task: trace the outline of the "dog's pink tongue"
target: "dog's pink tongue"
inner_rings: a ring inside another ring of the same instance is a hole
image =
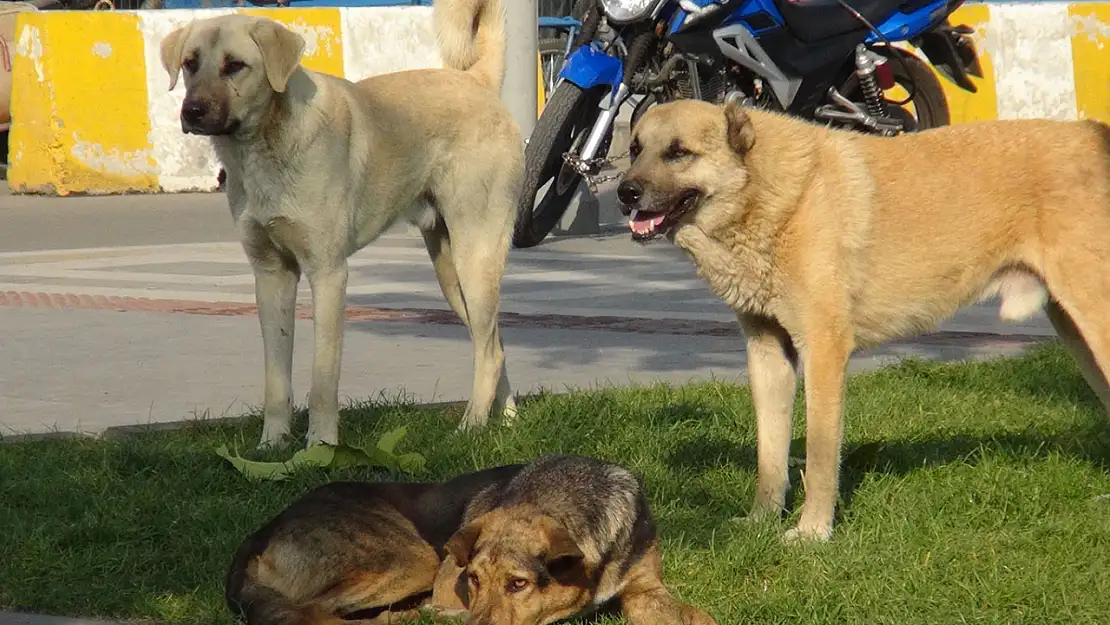
[[[639,218],[639,211],[633,211],[630,217],[629,226],[631,230],[637,234],[648,234],[654,231],[657,227],[661,225],[665,218],[665,214],[659,214],[644,218]]]

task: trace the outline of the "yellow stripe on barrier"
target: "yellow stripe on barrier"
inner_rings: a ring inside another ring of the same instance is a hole
[[[1074,30],[1071,37],[1077,110],[1079,117],[1110,122],[1110,4],[1077,4],[1069,6],[1069,16]]]
[[[11,140],[13,166],[9,171],[9,183],[14,190],[28,192],[53,192],[63,195],[74,192],[107,193],[126,191],[157,191],[158,184],[150,139],[143,38],[137,15],[122,13],[45,11],[21,13],[17,18],[16,53],[13,70],[13,125]]]
[[[238,12],[270,18],[278,21],[304,38],[306,43],[301,63],[305,68],[339,77],[344,77],[342,31],[340,11],[333,8],[284,8],[280,9],[244,9]]]
[[[537,118],[541,116],[546,102],[545,91],[545,82],[542,69],[542,57],[537,54],[537,101],[538,105],[537,112]]]

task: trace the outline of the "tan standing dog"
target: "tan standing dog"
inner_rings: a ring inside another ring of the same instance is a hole
[[[492,408],[511,418],[515,413],[497,321],[502,277],[523,169],[523,141],[512,118],[499,99],[504,53],[502,0],[438,0],[433,16],[447,69],[405,71],[368,78],[357,83],[304,69],[299,63],[305,44],[303,38],[272,20],[239,14],[199,20],[169,34],[161,43],[161,57],[173,88],[182,72],[186,89],[181,115],[183,132],[210,136],[226,173],[228,203],[253,269],[265,353],[264,446],[288,436],[293,403],[291,379],[296,292],[302,272],[312,288],[315,343],[307,444],[338,442],[338,390],[349,256],[373,241],[398,219],[408,219],[421,229],[445,298],[469,329],[475,350],[473,390],[460,427],[484,425]]]
[[[804,375],[807,414],[805,500],[799,522],[785,537],[826,540],[832,536],[842,438],[842,405],[847,363],[853,350],[928,331],[968,303],[999,294],[1003,320],[1022,320],[1044,308],[1063,342],[1072,350],[1086,380],[1109,409],[1110,390],[1105,379],[1110,353],[1110,128],[1097,122],[1007,121],[967,124],[886,139],[830,129],[774,113],[684,100],[650,110],[633,130],[632,164],[617,192],[622,202],[631,209],[633,237],[645,240],[664,233],[691,256],[701,277],[737,312],[747,338],[750,385],[757,419],[758,481],[752,516],[781,515],[786,499],[792,408],[799,365]]]

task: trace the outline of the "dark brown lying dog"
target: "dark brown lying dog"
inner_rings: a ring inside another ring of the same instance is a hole
[[[544,625],[616,602],[633,625],[716,625],[712,618],[674,599],[663,584],[655,527],[640,483],[626,468],[584,457],[552,455],[525,465],[510,465],[467,474],[443,483],[332,483],[311,491],[246,540],[234,558],[227,580],[227,601],[233,612],[241,613],[250,625],[318,625],[358,622],[364,625],[394,623],[417,618],[424,610],[447,616],[460,616],[477,625]]]

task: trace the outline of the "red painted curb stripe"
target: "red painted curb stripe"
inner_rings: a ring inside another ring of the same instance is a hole
[[[15,307],[147,312],[222,316],[253,316],[257,314],[256,305],[236,302],[212,302],[75,294],[59,294],[34,292],[0,291],[0,307]],[[737,337],[742,334],[736,324],[717,321],[631,318],[610,316],[548,315],[529,315],[502,311],[499,321],[503,327],[523,327],[557,329],[597,330],[659,334]],[[461,325],[460,321],[452,312],[433,309],[388,309],[357,305],[349,305],[346,314],[347,321],[374,321],[448,325]],[[1048,337],[1025,335],[999,335],[987,333],[953,332],[939,332],[904,341],[918,344],[987,347],[1019,346],[1045,341]],[[311,319],[311,307],[300,304],[296,316],[301,319]]]

